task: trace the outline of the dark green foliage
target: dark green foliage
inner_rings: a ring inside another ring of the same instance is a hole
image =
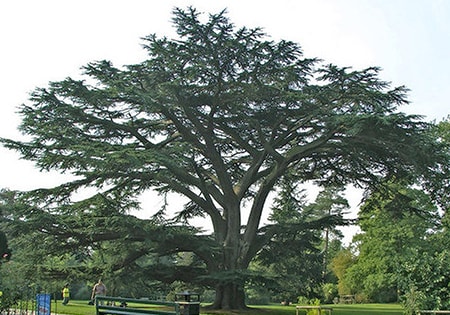
[[[11,257],[11,249],[8,248],[8,245],[5,233],[4,234],[1,230],[0,233],[0,256],[1,254],[0,261],[0,265],[2,261],[9,261],[9,260]]]
[[[3,211],[1,203],[0,204],[0,267],[3,262],[5,262],[10,261],[12,252],[10,248],[8,247],[8,243],[6,235],[2,230],[2,224],[4,220],[3,217]],[[4,193],[2,192],[4,191],[0,190],[0,194]]]
[[[267,233],[273,233],[272,237],[264,246],[256,258],[257,264],[250,266],[263,274],[270,275],[269,282],[265,282],[265,288],[269,293],[273,302],[288,301],[296,301],[298,296],[313,298],[322,297],[323,293],[321,287],[325,280],[327,272],[327,259],[330,228],[339,224],[345,224],[342,215],[341,207],[347,204],[346,200],[339,195],[342,190],[334,188],[327,188],[321,192],[313,203],[307,203],[305,192],[295,188],[289,180],[285,180],[281,185],[281,189],[275,199],[272,214],[269,218],[274,225],[267,225]]]

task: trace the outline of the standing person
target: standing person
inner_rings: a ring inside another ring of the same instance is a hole
[[[63,287],[62,292],[63,301],[62,303],[63,305],[67,305],[69,301],[70,296],[69,285],[70,284],[67,284]]]
[[[94,301],[95,297],[98,296],[105,296],[107,291],[106,287],[100,278],[99,280],[94,286],[92,290],[91,300]]]

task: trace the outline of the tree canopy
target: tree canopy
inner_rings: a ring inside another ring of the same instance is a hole
[[[394,302],[399,300],[398,294],[402,295],[408,290],[410,285],[408,278],[419,276],[410,274],[407,270],[414,264],[418,256],[422,256],[425,251],[430,249],[429,240],[432,234],[437,233],[440,220],[436,206],[432,202],[429,196],[420,190],[413,189],[402,183],[395,183],[389,182],[384,188],[372,193],[362,206],[359,213],[359,225],[362,231],[359,235],[355,236],[359,252],[356,264],[350,267],[346,274],[347,282],[352,283],[353,291],[366,295],[368,299],[383,302]]]
[[[25,206],[20,217],[30,228],[55,237],[55,242],[62,242],[69,247],[93,246],[104,241],[129,242],[128,254],[118,258],[113,268],[122,268],[151,253],[193,252],[201,263],[203,272],[191,274],[191,280],[214,286],[216,290],[215,308],[241,308],[245,306],[243,287],[247,266],[262,247],[278,231],[275,225],[261,226],[261,220],[270,193],[275,191],[283,178],[289,174],[295,184],[313,181],[322,186],[354,184],[360,187],[376,184],[381,178],[418,176],[436,168],[440,145],[429,136],[430,125],[417,116],[404,114],[397,109],[407,104],[405,87],[391,88],[389,83],[378,79],[380,69],[376,67],[360,70],[322,63],[319,59],[305,58],[299,45],[286,40],[272,41],[259,29],[237,28],[228,20],[225,11],[209,15],[207,22],[201,22],[199,11],[189,8],[173,10],[173,22],[179,38],[173,39],[151,35],[143,39],[149,58],[139,64],[117,67],[110,61],[96,61],[85,66],[83,80],[66,79],[35,90],[28,103],[19,107],[22,118],[20,129],[27,138],[22,141],[2,138],[3,145],[20,153],[22,158],[32,161],[43,171],[54,170],[72,175],[72,180],[51,189],[38,189],[21,195]],[[186,197],[188,201],[173,220],[164,217],[164,208],[151,220],[141,220],[125,215],[127,211],[139,208],[138,197],[147,190],[155,190],[161,194],[174,193]],[[213,230],[210,236],[186,225],[185,221],[200,216],[209,217]],[[83,188],[96,188],[96,193],[81,200],[73,197]],[[303,228],[324,228],[338,221],[317,220]],[[44,226],[32,223],[35,216],[45,217],[49,223]],[[243,207],[249,210],[248,220],[243,222]]]

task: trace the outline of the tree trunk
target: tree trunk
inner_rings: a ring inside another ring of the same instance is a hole
[[[220,263],[220,267],[216,265],[213,269],[217,272],[223,272],[226,278],[219,280],[216,286],[216,293],[215,300],[212,306],[213,309],[236,310],[246,309],[244,288],[245,280],[235,271],[248,269],[248,264],[245,264],[246,259],[243,259],[247,253],[242,251],[242,245],[240,232],[241,226],[240,212],[241,212],[239,200],[229,197],[228,207],[224,211],[226,220],[222,221],[223,226],[215,226],[215,230],[221,228],[218,230],[226,232],[223,234],[218,234],[216,237],[220,235],[224,238],[217,239],[218,242],[223,244],[223,255]]]
[[[246,309],[244,288],[244,284],[234,284],[230,283],[228,284],[222,284],[216,286],[216,290],[215,301],[211,307],[214,309],[235,310],[239,310]]]

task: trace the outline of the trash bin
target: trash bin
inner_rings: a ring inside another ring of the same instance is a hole
[[[175,300],[177,304],[178,302],[180,309],[180,314],[183,315],[199,315],[200,311],[200,295],[196,293],[194,293],[187,291],[183,291],[185,292],[177,293],[175,295]]]

